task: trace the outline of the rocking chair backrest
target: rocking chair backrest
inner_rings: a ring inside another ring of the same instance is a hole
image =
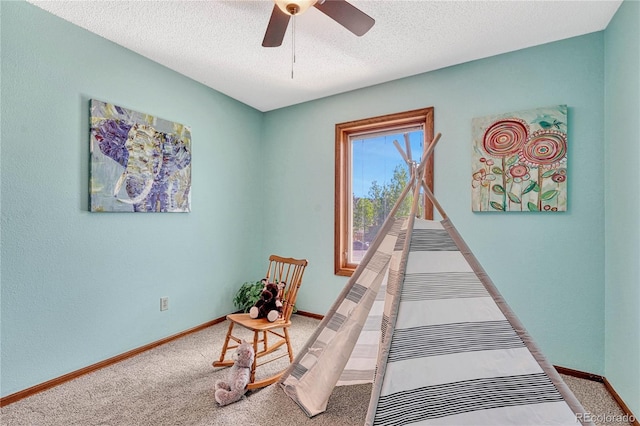
[[[302,278],[306,267],[309,262],[305,259],[286,258],[275,255],[269,256],[269,264],[266,275],[267,282],[272,282],[277,283],[284,282],[286,284],[281,294],[283,306],[282,317],[283,321],[289,321],[290,317],[293,312],[298,291],[302,282]]]

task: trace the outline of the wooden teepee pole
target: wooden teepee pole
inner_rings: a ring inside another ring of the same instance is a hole
[[[397,141],[394,141],[394,145],[411,170],[411,178],[416,177],[420,183],[416,185],[418,190],[421,186],[424,191],[425,196],[429,199],[439,212],[443,219],[448,218],[444,210],[435,197],[432,191],[428,187],[424,178],[424,170],[427,161],[433,153],[436,145],[441,137],[441,133],[437,133],[434,138],[424,151],[420,164],[416,168],[416,172],[412,169],[415,165],[411,159],[410,150],[410,146],[408,141],[405,137],[405,143],[407,148],[407,152],[405,152]],[[413,207],[412,208],[412,214],[415,214]]]

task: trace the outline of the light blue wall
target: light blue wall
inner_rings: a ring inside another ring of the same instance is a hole
[[[221,316],[232,310],[230,300],[238,283],[261,275],[266,255],[273,253],[309,258],[310,264],[299,300],[299,309],[324,314],[347,279],[333,275],[334,123],[434,105],[435,126],[444,136],[436,151],[436,195],[501,292],[554,364],[608,376],[622,397],[638,414],[638,318],[638,215],[638,197],[628,196],[638,186],[638,103],[626,95],[638,89],[638,3],[625,3],[607,31],[490,58],[263,114],[25,3],[0,2],[2,19],[1,144],[1,392],[4,396]],[[193,136],[193,212],[188,214],[88,214],[88,101],[93,97],[190,125]],[[473,214],[470,210],[470,122],[475,117],[556,104],[569,105],[569,212],[557,214]],[[159,297],[170,296],[170,311],[159,312]],[[621,199],[631,200],[629,210],[619,209]]]
[[[640,1],[624,1],[605,32],[605,150],[606,154],[605,173],[605,236],[605,266],[606,280],[605,303],[605,376],[637,417],[640,413],[640,206]]]
[[[334,123],[431,106],[435,107],[435,131],[444,134],[435,153],[435,193],[449,216],[514,310],[554,364],[599,374],[604,373],[604,204],[603,183],[604,91],[603,36],[601,32],[481,60],[291,107],[266,113],[264,125],[265,165],[271,171],[286,157],[288,168],[265,176],[266,189],[290,188],[284,202],[274,198],[266,202],[265,209],[279,213],[266,216],[263,253],[278,248],[310,259],[310,265],[298,300],[301,309],[322,313],[327,310],[347,280],[333,274]],[[471,213],[470,203],[471,119],[475,117],[546,106],[566,103],[569,107],[569,212],[555,214],[511,214]]]
[[[2,55],[1,76],[1,169],[2,219],[1,391],[4,396],[217,318],[233,310],[232,296],[239,283],[262,275],[265,261],[259,258],[262,232],[261,212],[255,210],[262,190],[253,166],[259,163],[262,113],[23,2],[1,2]],[[192,214],[100,214],[88,212],[88,110],[91,97],[189,125],[192,130]],[[159,311],[159,298],[169,296],[170,310]]]

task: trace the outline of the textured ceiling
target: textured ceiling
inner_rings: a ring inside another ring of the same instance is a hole
[[[587,1],[541,0],[519,1],[390,1],[354,0],[350,2],[376,20],[374,27],[362,37],[357,37],[313,7],[297,18],[295,26],[295,64],[292,64],[291,23],[281,47],[264,49],[261,44],[273,5],[272,0],[252,1],[42,1],[28,0],[33,4],[255,108],[266,111],[494,55],[597,31],[604,29],[620,5],[620,0]]]

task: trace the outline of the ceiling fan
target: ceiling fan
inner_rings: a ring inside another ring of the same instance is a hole
[[[276,47],[281,45],[291,17],[301,14],[312,6],[319,10],[356,35],[361,36],[365,34],[374,24],[375,20],[363,12],[344,0],[275,0],[275,4],[266,31],[262,44],[263,47]]]

